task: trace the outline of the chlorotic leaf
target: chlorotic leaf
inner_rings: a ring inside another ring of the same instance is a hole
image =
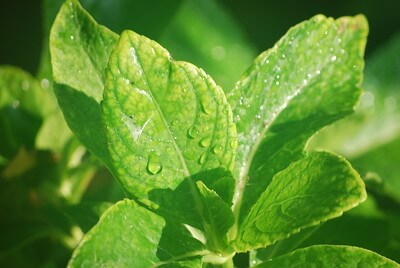
[[[319,267],[323,268],[346,267],[350,268],[367,267],[372,267],[376,268],[380,267],[391,268],[398,268],[400,265],[390,260],[371,251],[364,249],[355,247],[347,246],[319,245],[297,250],[285,255],[270,260],[254,267],[261,268],[266,267],[270,268],[279,267]]]
[[[234,174],[238,181],[233,208],[240,221],[249,213],[250,209],[266,188],[275,174],[303,156],[303,149],[309,138],[319,129],[352,112],[360,93],[363,65],[363,56],[367,32],[367,22],[363,16],[345,17],[336,20],[319,15],[290,29],[286,35],[272,48],[259,56],[230,93],[228,98],[232,108],[238,132],[238,150]]]
[[[139,206],[133,201],[125,199],[119,202],[105,212],[101,217],[97,225],[88,232],[74,252],[68,267],[151,267],[164,264],[168,267],[168,262],[177,262],[184,261],[186,264],[191,263],[191,265],[184,267],[201,267],[200,262],[188,261],[191,259],[202,259],[199,256],[204,253],[203,246],[199,241],[192,238],[189,232],[181,225],[167,221],[163,218],[144,208]]]
[[[316,225],[323,221],[340,216],[344,212],[356,206],[366,198],[365,186],[358,174],[345,159],[326,153],[312,153],[302,159],[293,163],[285,170],[276,174],[268,188],[253,207],[248,215],[240,226],[235,246],[238,251],[247,251],[252,249],[264,247],[297,232],[303,228]]]
[[[188,63],[172,60],[168,52],[157,43],[130,31],[125,31],[121,35],[118,43],[110,58],[102,106],[103,120],[106,125],[109,147],[117,177],[127,192],[143,202],[159,206],[161,210],[182,214],[195,223],[199,220],[189,217],[190,211],[202,211],[197,188],[194,181],[200,179],[212,190],[213,184],[228,177],[232,165],[236,142],[236,133],[231,112],[223,92],[204,71]],[[225,191],[230,191],[231,185]]]
[[[50,50],[53,76],[55,84],[55,90],[60,107],[69,126],[83,144],[94,154],[110,166],[110,160],[106,145],[106,140],[101,119],[100,101],[102,100],[102,93],[104,88],[105,72],[109,56],[117,41],[118,35],[98,24],[92,18],[80,5],[77,0],[68,0],[63,5],[52,26],[50,37]]]

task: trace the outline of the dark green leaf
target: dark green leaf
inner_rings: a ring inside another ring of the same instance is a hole
[[[106,140],[101,120],[100,103],[104,86],[105,76],[105,69],[107,65],[110,54],[116,43],[118,36],[106,28],[97,24],[93,19],[80,5],[76,0],[68,0],[63,5],[55,21],[51,31],[50,40],[50,47],[53,77],[56,84],[55,90],[60,106],[64,113],[67,123],[80,140],[91,152],[104,161],[107,166],[111,166],[108,151],[106,145]]]

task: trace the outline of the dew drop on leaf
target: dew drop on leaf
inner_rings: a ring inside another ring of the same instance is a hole
[[[194,125],[190,127],[187,132],[189,138],[194,139],[198,136],[199,133],[198,130],[197,130],[195,125]]]
[[[155,153],[151,153],[149,156],[147,165],[147,169],[148,173],[154,175],[160,173],[162,169],[162,165],[158,157]]]
[[[212,111],[209,103],[208,100],[202,100],[200,104],[202,112],[208,115],[212,114]]]
[[[216,154],[220,153],[222,150],[222,146],[219,145],[215,145],[212,150],[213,153]]]
[[[203,152],[199,158],[198,160],[199,164],[204,164],[206,159],[206,152]]]
[[[206,137],[202,139],[201,139],[199,143],[200,146],[203,147],[207,147],[209,146],[211,142],[211,138],[210,137]]]

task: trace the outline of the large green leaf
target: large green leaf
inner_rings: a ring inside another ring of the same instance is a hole
[[[392,253],[396,248],[396,239],[391,233],[388,220],[385,214],[380,211],[373,197],[369,195],[365,202],[353,209],[345,213],[340,217],[330,220],[319,225],[304,229],[286,239],[281,240],[276,243],[265,248],[259,249],[251,252],[250,257],[250,264],[255,265],[275,257],[292,252],[293,250],[314,245],[326,244],[339,245],[349,245],[362,247],[395,260],[397,255]],[[373,229],[373,235],[370,234]]]
[[[110,152],[117,177],[127,192],[142,201],[150,205],[156,203],[163,210],[182,214],[189,219],[189,211],[202,211],[194,180],[200,179],[211,189],[216,190],[213,186],[229,179],[229,172],[231,168],[236,147],[236,133],[231,112],[223,92],[204,71],[188,63],[172,60],[168,52],[157,43],[130,31],[126,31],[121,34],[118,44],[110,58],[103,103],[103,119],[106,126]],[[224,188],[221,197],[231,190],[233,185],[231,184]],[[191,221],[198,222],[193,217]]]
[[[365,267],[382,267],[389,268],[391,267],[396,268],[400,267],[400,265],[388,259],[368,250],[360,248],[348,246],[341,246],[321,245],[319,246],[314,246],[297,250],[289,254],[278,257],[256,266],[257,268],[270,267],[314,267],[328,268],[329,267],[346,267],[350,268]]]
[[[246,251],[256,248],[260,248],[272,244],[276,241],[287,237],[303,228],[315,225],[332,218],[341,216],[343,212],[356,206],[366,198],[365,186],[363,182],[346,160],[327,153],[312,153],[302,159],[293,163],[285,170],[276,174],[267,189],[252,208],[248,215],[240,226],[235,246],[238,251]]]
[[[55,21],[50,34],[50,48],[53,76],[55,84],[55,90],[60,106],[63,111],[66,120],[71,129],[85,146],[95,155],[105,162],[106,166],[110,166],[110,160],[106,145],[106,140],[101,120],[100,103],[104,86],[105,76],[105,71],[111,51],[115,46],[118,36],[106,28],[97,24],[93,19],[80,5],[78,1],[74,0],[68,0],[63,5]]]
[[[125,199],[119,202],[105,212],[101,217],[99,222],[83,239],[70,260],[69,267],[153,267],[164,264],[167,268],[169,262],[178,262],[182,261],[189,267],[201,267],[198,256],[204,254],[204,247],[199,241],[194,239],[190,234],[182,225],[169,221],[138,205],[133,201]],[[197,258],[197,262],[192,260]]]
[[[249,213],[250,209],[270,182],[274,174],[284,169],[292,162],[303,157],[303,149],[308,139],[319,129],[352,112],[360,93],[363,65],[363,55],[367,32],[367,22],[363,16],[345,17],[335,20],[319,15],[294,27],[271,49],[261,54],[235,87],[228,97],[233,111],[238,133],[238,152],[234,174],[238,180],[234,204],[235,215],[239,214],[239,223]]]

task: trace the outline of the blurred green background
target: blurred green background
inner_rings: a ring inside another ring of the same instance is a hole
[[[255,46],[257,53],[271,47],[289,28],[299,22],[319,13],[335,17],[361,13],[366,15],[370,24],[370,33],[367,48],[367,55],[371,54],[380,44],[386,41],[394,34],[400,30],[400,18],[399,14],[400,4],[399,0],[339,0],[335,1],[329,0],[301,0],[297,1],[291,0],[269,1],[254,0],[246,1],[224,0],[216,1],[236,23],[248,41]],[[0,64],[7,64],[20,66],[31,73],[35,73],[38,67],[41,49],[43,44],[42,1],[38,0],[16,0],[14,1],[2,1],[0,11]],[[99,21],[110,27],[113,31],[119,32],[123,29],[129,28],[157,40],[159,33],[151,25],[161,17],[167,23],[165,16],[172,18],[179,4],[185,1],[155,1],[131,0],[133,10],[138,6],[145,12],[134,12],[142,16],[128,19],[121,19],[111,18],[115,15],[111,12],[107,14],[97,14]],[[122,1],[100,1],[115,6],[120,5]],[[84,6],[89,7],[96,1],[85,1]],[[110,21],[119,21],[113,25],[106,24]],[[165,2],[161,6],[153,2]],[[129,13],[129,9],[123,11]],[[61,2],[55,0],[50,2]],[[158,6],[158,9],[151,9]],[[151,10],[146,10],[148,6]]]

